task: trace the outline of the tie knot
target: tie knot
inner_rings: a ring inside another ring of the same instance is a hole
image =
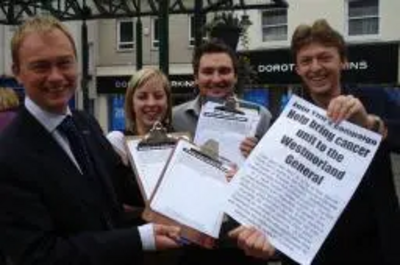
[[[72,132],[77,132],[77,128],[76,127],[72,117],[69,115],[67,115],[62,122],[58,125],[58,129],[63,133],[67,135]]]

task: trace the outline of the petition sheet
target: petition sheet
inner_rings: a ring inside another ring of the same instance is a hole
[[[219,155],[226,158],[240,166],[244,162],[245,158],[240,151],[239,147],[241,142],[247,137],[255,135],[256,129],[260,118],[257,111],[248,109],[239,109],[245,113],[243,114],[239,114],[215,109],[216,106],[220,106],[222,105],[214,102],[207,102],[202,108],[199,118],[195,135],[194,143],[201,146],[209,140],[212,139],[218,142]]]
[[[158,181],[164,167],[175,145],[169,145],[147,146],[139,147],[138,144],[142,139],[140,138],[135,139],[127,140],[128,149],[133,161],[132,161],[134,165],[139,178],[146,196],[146,200],[149,200]]]
[[[381,136],[375,133],[345,121],[338,124],[331,123],[325,115],[325,111],[296,96],[292,96],[285,109],[251,154],[230,183],[226,212],[240,223],[255,226],[266,234],[274,246],[285,254],[301,264],[310,264],[343,210],[346,206],[359,184],[373,157],[381,141]]]
[[[157,189],[156,190],[150,203],[150,208],[154,211],[166,216],[178,222],[208,235],[214,238],[218,237],[223,218],[222,206],[226,198],[226,191],[227,185],[226,174],[227,168],[222,164],[199,154],[199,148],[187,141],[180,140],[177,145],[167,166]]]

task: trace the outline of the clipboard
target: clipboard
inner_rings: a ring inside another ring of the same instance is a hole
[[[166,130],[160,122],[156,122],[146,136],[129,136],[125,138],[126,149],[128,150],[128,157],[136,178],[140,191],[145,202],[147,204],[156,185],[163,168],[173,150],[177,140],[181,137],[189,138],[189,135],[185,133],[174,133],[168,134]]]
[[[222,176],[224,180],[220,179],[210,180],[208,181],[221,181],[220,184],[216,182],[216,186],[210,186],[210,189],[217,190],[224,189],[228,182],[225,178],[228,167],[225,171],[223,166],[228,164],[225,160],[221,160],[217,155],[216,144],[211,142],[200,148],[191,143],[183,139],[179,141],[170,157],[168,162],[163,171],[156,188],[142,216],[146,221],[171,225],[176,225],[181,227],[181,237],[183,242],[191,242],[206,248],[211,249],[215,247],[216,243],[215,241],[218,236],[223,220],[222,204],[218,204],[218,201],[223,199],[224,193],[220,193],[220,199],[215,195],[212,200],[216,203],[211,207],[207,209],[207,204],[203,205],[197,204],[190,209],[184,209],[180,206],[183,199],[183,204],[192,203],[192,198],[202,194],[193,194],[191,191],[195,193],[198,188],[201,189],[201,186],[196,186],[193,175],[181,176],[174,175],[177,171],[175,163],[179,158],[177,152],[186,152],[194,160],[198,159],[198,162],[207,165],[215,170],[220,170],[218,174]],[[203,230],[199,229],[195,226],[188,225],[194,221],[189,219],[194,216],[197,223],[196,215],[201,215],[201,210],[211,210],[207,213],[213,212],[216,222],[214,227],[212,223],[213,236]],[[179,205],[177,208],[175,203],[166,211],[159,211],[153,207],[165,202],[166,195],[157,197],[160,192],[165,192],[166,188],[170,190],[166,193],[173,194],[173,201],[177,201]],[[174,217],[170,214],[170,210],[175,213]],[[175,183],[181,183],[177,189]],[[189,192],[191,196],[184,197]],[[195,214],[191,211],[198,211]],[[164,181],[170,181],[168,184]],[[181,181],[182,177],[186,178]],[[175,178],[172,182],[171,178]],[[184,212],[188,210],[190,213]],[[207,176],[202,177],[207,179]]]
[[[238,107],[238,101],[231,97],[222,105],[216,102],[208,101],[202,108],[199,117],[195,134],[194,142],[199,145],[203,145],[208,139],[214,139],[218,142],[220,147],[219,154],[227,158],[238,165],[239,167],[245,162],[245,158],[240,150],[240,146],[244,139],[255,135],[260,118],[260,114],[255,109],[241,108]]]
[[[216,106],[215,109],[217,110],[221,110],[227,112],[244,115],[245,113],[237,107],[240,105],[238,103],[234,97],[229,97],[225,102],[225,104],[221,106]]]

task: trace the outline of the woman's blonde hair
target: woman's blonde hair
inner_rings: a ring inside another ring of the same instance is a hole
[[[17,108],[19,105],[19,98],[17,94],[14,90],[15,89],[7,88],[0,88],[0,111],[6,111],[8,110]]]
[[[135,122],[136,116],[134,112],[133,100],[133,96],[138,87],[142,86],[145,83],[152,78],[158,78],[161,82],[167,97],[167,111],[166,115],[162,121],[163,126],[169,130],[171,129],[172,110],[171,91],[170,85],[168,79],[165,74],[158,69],[154,68],[145,68],[140,70],[133,74],[128,84],[125,96],[125,102],[124,109],[125,111],[126,131],[137,134],[137,128]]]

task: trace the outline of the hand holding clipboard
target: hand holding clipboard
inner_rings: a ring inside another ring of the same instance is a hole
[[[185,140],[179,140],[165,168],[157,186],[150,200],[149,208],[144,217],[148,221],[173,225],[179,225],[182,229],[182,237],[189,241],[207,248],[213,248],[215,239],[218,238],[224,215],[222,209],[222,205],[226,195],[227,181],[226,176],[231,164],[226,160],[219,159],[216,155],[215,149],[213,150],[199,147]]]
[[[179,137],[185,136],[185,134],[167,134],[166,129],[162,126],[160,122],[156,122],[153,127],[147,135],[143,137],[139,136],[126,137],[126,142],[129,158],[137,179],[143,197],[146,202],[150,199],[162,171]]]

